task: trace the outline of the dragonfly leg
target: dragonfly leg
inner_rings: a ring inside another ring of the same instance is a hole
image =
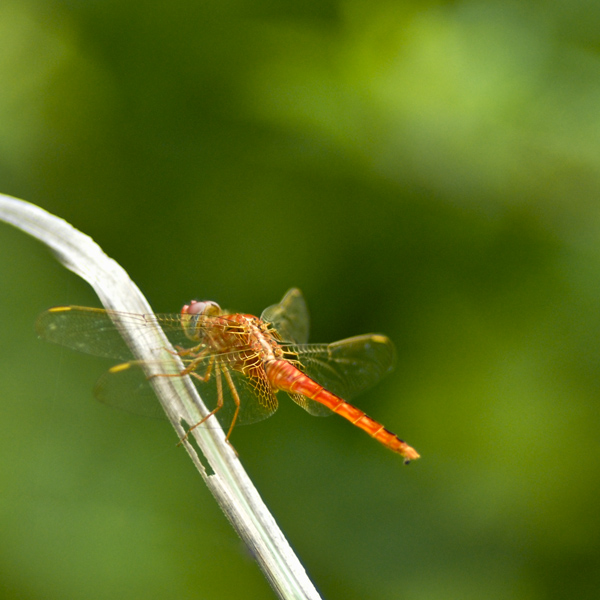
[[[192,426],[188,431],[184,439],[186,439],[191,431],[202,424],[211,416],[215,414],[222,408],[224,404],[222,384],[221,373],[225,378],[229,389],[236,407],[233,417],[226,436],[226,440],[228,441],[237,419],[241,404],[240,398],[238,392],[232,379],[229,370],[217,367],[216,372],[217,394],[218,395],[217,406],[205,417],[200,421]],[[203,381],[207,380],[192,371],[190,375],[195,376]],[[212,368],[212,361],[204,377],[210,376],[209,370]]]
[[[200,356],[194,360],[182,371],[178,373],[161,373],[150,376],[153,377],[180,377],[188,375],[197,379],[206,384],[212,375],[214,364],[215,366],[215,356],[212,357],[206,369],[205,373],[201,375],[195,371],[196,366],[204,357]],[[223,398],[223,394],[221,374],[221,369],[217,365],[216,372],[217,396],[217,404],[214,409],[198,422],[191,426],[179,443],[180,444],[187,439],[191,431],[202,424],[211,416],[215,414],[222,408],[224,403]],[[237,403],[239,409],[239,397]],[[232,382],[227,384],[231,387]]]
[[[217,390],[217,406],[199,421],[189,428],[187,432],[180,442],[180,443],[186,440],[191,432],[196,428],[201,425],[210,417],[214,415],[222,408],[224,403],[223,398],[223,393],[221,373],[221,369],[217,365],[215,380],[216,378]],[[211,361],[207,373],[212,367],[215,361]],[[193,372],[190,374],[197,377],[202,380],[202,378]]]
[[[174,347],[176,349],[172,350],[166,349],[170,354],[177,356],[188,356],[192,354],[198,354],[200,353],[204,355],[206,354],[206,349],[204,348],[204,344],[197,344],[199,345],[189,348],[185,348],[176,344]]]
[[[210,360],[205,372],[203,376],[197,373],[196,369],[198,365],[205,357],[207,352],[204,352],[189,362],[189,363],[183,370],[177,373],[170,373],[158,374],[151,376],[170,377],[181,377],[187,375],[193,376],[194,377],[205,383],[209,381],[215,360],[214,355]]]
[[[230,374],[229,370],[225,370],[224,373],[229,388],[236,406],[235,410],[229,429],[227,433],[226,437],[227,441],[233,429],[239,413],[241,402],[237,390],[233,381]]]
[[[199,358],[192,361],[190,363],[186,368],[179,372],[175,373],[159,373],[148,376],[148,380],[154,377],[181,377],[189,375],[198,379],[204,383],[208,382],[211,376],[213,366],[215,361],[215,357],[212,357],[206,370],[204,375],[199,375],[195,370],[198,364],[201,360],[200,356]]]
[[[211,376],[213,367],[215,363],[215,357],[213,356],[209,362],[204,375],[201,375],[195,370],[200,358],[197,359],[188,365],[184,371],[180,375],[189,375],[205,383],[209,381]]]

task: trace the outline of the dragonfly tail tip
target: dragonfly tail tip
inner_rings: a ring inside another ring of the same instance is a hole
[[[416,460],[420,458],[420,456],[412,447],[408,446],[402,453],[404,465],[408,465],[409,464],[414,460]]]

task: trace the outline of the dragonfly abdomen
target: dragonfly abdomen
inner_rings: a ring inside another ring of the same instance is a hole
[[[314,401],[321,403],[356,426],[360,428],[386,447],[404,457],[406,465],[412,460],[419,458],[419,454],[410,446],[393,433],[359,409],[327,390],[302,372],[293,365],[284,360],[276,360],[267,362],[266,369],[268,377],[275,389],[284,391],[293,394],[300,394]]]

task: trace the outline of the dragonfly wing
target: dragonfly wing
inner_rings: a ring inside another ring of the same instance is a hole
[[[290,394],[289,395],[292,400],[310,414],[314,416],[322,416],[320,417],[329,416],[335,413],[328,408],[324,405],[319,402],[314,401],[300,394]]]
[[[392,370],[395,362],[395,350],[392,342],[386,336],[378,334],[368,334],[350,338],[329,344],[309,344],[301,346],[289,347],[290,352],[296,353],[302,369],[306,374],[328,390],[346,400],[351,399],[363,391],[371,387]]]
[[[139,361],[133,361],[115,366],[101,376],[94,388],[94,396],[102,403],[134,414],[152,418],[166,419],[166,415],[143,368],[143,363]],[[159,370],[168,371],[167,364]]]
[[[102,357],[129,360],[133,357],[116,324],[121,321],[135,327],[136,335],[143,336],[160,326],[171,342],[180,349],[193,346],[199,349],[199,345],[187,337],[179,314],[146,315],[115,312],[96,308],[72,306],[63,306],[50,309],[42,313],[35,322],[38,335],[48,341],[85,353]],[[213,329],[227,326],[220,323],[209,323]]]
[[[247,376],[239,371],[229,369],[225,375],[229,373],[232,382],[239,396],[241,407],[235,424],[245,425],[254,423],[270,417],[278,408],[278,402],[266,375],[264,369],[253,370],[253,376]],[[229,405],[224,411],[223,417],[220,421],[223,427],[230,426],[235,408],[234,390],[228,390],[230,400]],[[202,394],[202,388],[198,388]]]
[[[300,290],[296,288],[292,288],[285,295],[280,303],[270,306],[263,311],[261,319],[272,324],[283,340],[294,343],[304,344],[308,341],[309,329],[309,317],[307,307],[303,296]]]
[[[132,358],[132,354],[109,315],[105,310],[93,308],[64,306],[52,308],[42,313],[36,321],[36,330],[39,336],[51,342],[59,344],[81,352],[103,357],[126,360]]]
[[[240,408],[235,421],[236,425],[250,424],[269,417],[277,409],[277,401],[263,371],[256,370],[253,377],[248,377],[241,372],[230,368],[230,364],[238,353],[220,355],[212,355],[200,361],[194,361],[194,374],[191,378],[207,408],[211,411],[221,403],[222,407],[216,414],[219,421],[226,430],[232,425],[238,404]],[[141,361],[134,361],[114,367],[101,377],[94,390],[95,396],[105,404],[147,417],[164,418],[164,412],[152,388],[151,379],[146,375],[145,368],[148,364]],[[179,378],[181,374],[173,361],[165,361],[154,364],[153,372],[160,372],[153,378],[162,377]],[[192,360],[182,360],[184,366],[190,366]]]

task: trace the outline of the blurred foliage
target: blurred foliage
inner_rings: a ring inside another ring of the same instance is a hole
[[[398,371],[356,403],[416,447],[424,458],[409,467],[340,419],[315,419],[285,402],[274,419],[234,431],[233,444],[324,597],[423,600],[596,598],[600,584],[600,447],[598,402],[600,382],[600,4],[583,0],[534,2],[356,0],[288,2],[232,0],[207,1],[3,0],[0,8],[0,190],[41,205],[87,233],[127,269],[158,311],[175,311],[191,297],[210,298],[229,308],[258,313],[293,285],[303,289],[312,312],[314,342],[381,330],[397,341]],[[52,304],[98,304],[92,293],[33,241],[5,226],[0,229],[1,348],[0,513],[0,598],[272,598],[265,581],[200,482],[167,426],[109,411],[89,400],[94,378],[111,364],[44,345],[32,333],[35,315]]]

